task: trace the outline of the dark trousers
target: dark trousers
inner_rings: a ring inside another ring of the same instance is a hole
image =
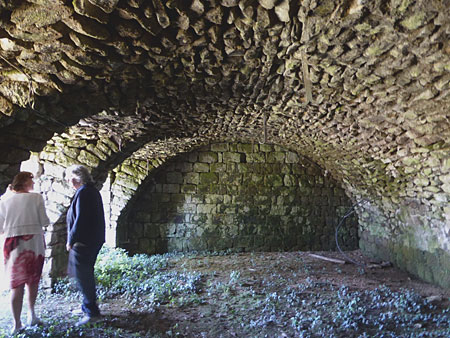
[[[82,311],[90,317],[100,316],[100,312],[96,302],[97,299],[96,294],[96,289],[94,273],[94,267],[97,257],[102,245],[94,247],[84,246],[74,246],[69,253],[69,265],[68,270],[69,276],[74,277],[83,296]]]

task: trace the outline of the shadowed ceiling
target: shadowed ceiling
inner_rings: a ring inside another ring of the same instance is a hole
[[[450,83],[450,1],[384,1],[190,0],[36,0],[20,1],[0,1],[0,125],[1,181],[4,187],[21,161],[27,158],[29,150],[40,151],[54,134],[70,130],[72,135],[90,138],[108,137],[122,148],[131,143],[136,157],[147,158],[157,149],[159,153],[183,151],[186,146],[224,140],[241,140],[281,144],[316,162],[336,178],[370,194],[382,195],[394,180],[396,189],[404,188],[413,173],[404,171],[404,159],[428,149],[448,152]]]
[[[138,182],[141,178],[119,171],[135,161],[148,173],[149,164],[157,166],[165,159],[213,142],[236,142],[276,144],[313,162],[338,181],[352,201],[368,201],[357,209],[361,250],[373,256],[387,260],[429,281],[448,287],[450,283],[450,104],[450,0],[166,0],[0,0],[0,188],[5,188],[30,152],[39,152],[49,175],[62,179],[62,169],[72,161],[88,164],[100,183],[111,170],[120,173],[124,182]],[[62,189],[56,179],[52,188]]]

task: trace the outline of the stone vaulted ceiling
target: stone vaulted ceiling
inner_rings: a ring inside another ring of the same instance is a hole
[[[137,157],[145,158],[149,151],[169,149],[182,151],[187,146],[223,140],[241,140],[281,144],[316,162],[344,184],[363,195],[387,196],[395,202],[404,197],[431,199],[433,193],[448,194],[449,188],[445,178],[450,136],[450,0],[415,1],[411,0],[326,0],[322,1],[248,0],[0,0],[0,125],[1,185],[5,186],[30,151],[40,151],[54,134],[70,130],[72,135],[84,135],[88,138],[108,137],[122,148],[129,144]],[[430,185],[422,175],[425,169],[436,174],[433,180],[438,187],[430,192],[422,187]]]
[[[450,279],[450,0],[54,0],[0,0],[0,189],[4,189],[31,151],[38,152],[46,175],[62,180],[61,170],[72,161],[89,164],[99,182],[109,173],[116,172],[116,181],[138,183],[149,175],[149,169],[158,166],[167,158],[215,142],[265,143],[278,145],[319,166],[342,186],[353,202],[365,200],[357,209],[360,247],[364,252],[389,260],[424,279],[449,287]],[[64,194],[59,180],[47,179],[46,184]],[[141,170],[129,170],[135,163]]]

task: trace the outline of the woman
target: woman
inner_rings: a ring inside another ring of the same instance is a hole
[[[35,303],[44,262],[45,247],[43,226],[49,224],[49,220],[45,210],[44,201],[40,194],[31,192],[34,186],[33,175],[29,172],[20,172],[14,178],[10,188],[10,193],[4,196],[0,202],[0,232],[5,236],[4,255],[6,275],[9,280],[11,291],[11,309],[14,320],[14,326],[11,334],[17,333],[22,327],[21,316],[25,284],[27,286],[28,298],[28,325],[35,325],[41,323],[35,312]]]

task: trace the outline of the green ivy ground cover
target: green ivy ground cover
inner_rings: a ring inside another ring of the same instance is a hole
[[[393,268],[371,270],[349,264],[339,265],[314,259],[303,252],[279,253],[194,253],[186,255],[136,255],[129,257],[124,250],[104,248],[96,264],[99,300],[104,320],[93,325],[75,329],[74,324],[78,318],[70,312],[79,307],[79,295],[69,281],[61,280],[55,287],[53,295],[41,292],[38,308],[45,325],[26,329],[15,337],[360,337],[450,337],[450,292],[421,282]],[[7,320],[0,319],[0,337],[8,336]]]

